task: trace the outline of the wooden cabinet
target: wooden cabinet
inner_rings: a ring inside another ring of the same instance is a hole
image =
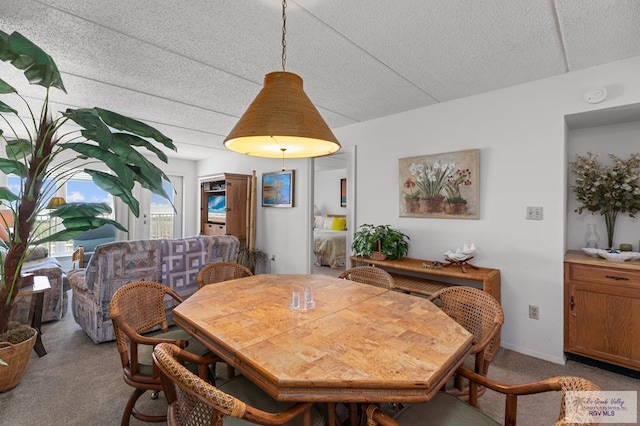
[[[640,370],[640,286],[640,261],[613,262],[588,256],[580,251],[567,251],[564,264],[564,351],[636,370]]]
[[[210,235],[233,235],[239,238],[241,245],[245,245],[248,231],[248,212],[249,204],[248,199],[251,182],[251,175],[224,173],[207,179],[201,182],[201,234]]]

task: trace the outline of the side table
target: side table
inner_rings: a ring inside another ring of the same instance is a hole
[[[34,276],[34,281],[32,287],[25,287],[18,292],[25,295],[32,294],[33,296],[29,316],[31,319],[31,326],[37,330],[36,343],[35,341],[34,349],[40,358],[41,357],[47,354],[41,339],[42,331],[41,333],[42,312],[44,301],[44,292],[51,288],[49,280],[47,276]]]

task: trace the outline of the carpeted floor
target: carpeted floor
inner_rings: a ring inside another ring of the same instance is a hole
[[[107,426],[120,424],[121,414],[131,390],[123,381],[120,364],[114,342],[94,344],[76,324],[70,312],[60,321],[44,324],[42,339],[48,354],[39,359],[34,352],[21,383],[15,389],[0,394],[0,426],[41,425],[103,425]],[[598,384],[605,390],[639,390],[640,380],[570,361],[563,366],[536,359],[502,348],[488,371],[491,378],[508,383],[520,383],[560,375],[575,375],[587,378]],[[561,394],[553,392],[545,394],[519,398],[518,411],[518,426],[552,425],[557,417]],[[488,390],[481,400],[482,408],[491,416],[502,422],[503,416],[503,397]],[[140,398],[145,407],[160,412],[166,410],[166,404],[162,397],[152,402],[146,395]],[[140,425],[145,423],[132,419],[130,425]]]

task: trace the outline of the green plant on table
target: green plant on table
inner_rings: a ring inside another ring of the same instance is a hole
[[[0,333],[7,330],[13,304],[21,284],[21,270],[30,246],[52,241],[70,240],[84,231],[111,224],[124,231],[124,227],[117,222],[101,216],[112,211],[105,203],[70,203],[61,206],[51,213],[61,221],[63,229],[48,236],[34,226],[36,218],[46,207],[46,201],[68,180],[78,173],[89,174],[97,186],[122,200],[135,215],[139,216],[139,204],[132,192],[135,182],[157,194],[169,199],[162,186],[168,177],[139,152],[144,148],[166,164],[168,158],[156,144],[175,151],[172,140],[146,124],[101,108],[68,109],[63,113],[52,112],[50,104],[50,88],[56,88],[66,93],[60,73],[52,58],[20,33],[15,32],[10,35],[0,31],[0,59],[22,71],[30,84],[42,86],[45,91],[44,102],[23,96],[1,76],[0,85],[0,138],[6,145],[6,158],[0,158],[0,172],[20,177],[20,189],[16,194],[6,187],[0,187],[0,205],[11,210],[15,219],[8,241],[0,243],[7,254],[0,258]],[[103,171],[106,166],[112,173]],[[8,227],[5,221],[0,226]]]
[[[390,225],[382,225],[362,224],[355,232],[351,248],[356,256],[371,257],[372,251],[379,251],[387,255],[388,260],[398,260],[406,257],[409,248],[408,243],[410,239],[407,235],[397,230],[391,228]]]

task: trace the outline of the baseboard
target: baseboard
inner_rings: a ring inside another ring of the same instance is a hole
[[[604,370],[631,377],[636,379],[640,379],[640,371],[633,370],[628,368],[608,363],[590,358],[570,353],[566,353],[567,359]]]
[[[530,356],[557,364],[561,365],[565,365],[566,361],[564,356],[560,357],[550,356],[552,355],[531,350],[531,349],[510,344],[503,341],[501,343],[501,347],[526,355]]]

